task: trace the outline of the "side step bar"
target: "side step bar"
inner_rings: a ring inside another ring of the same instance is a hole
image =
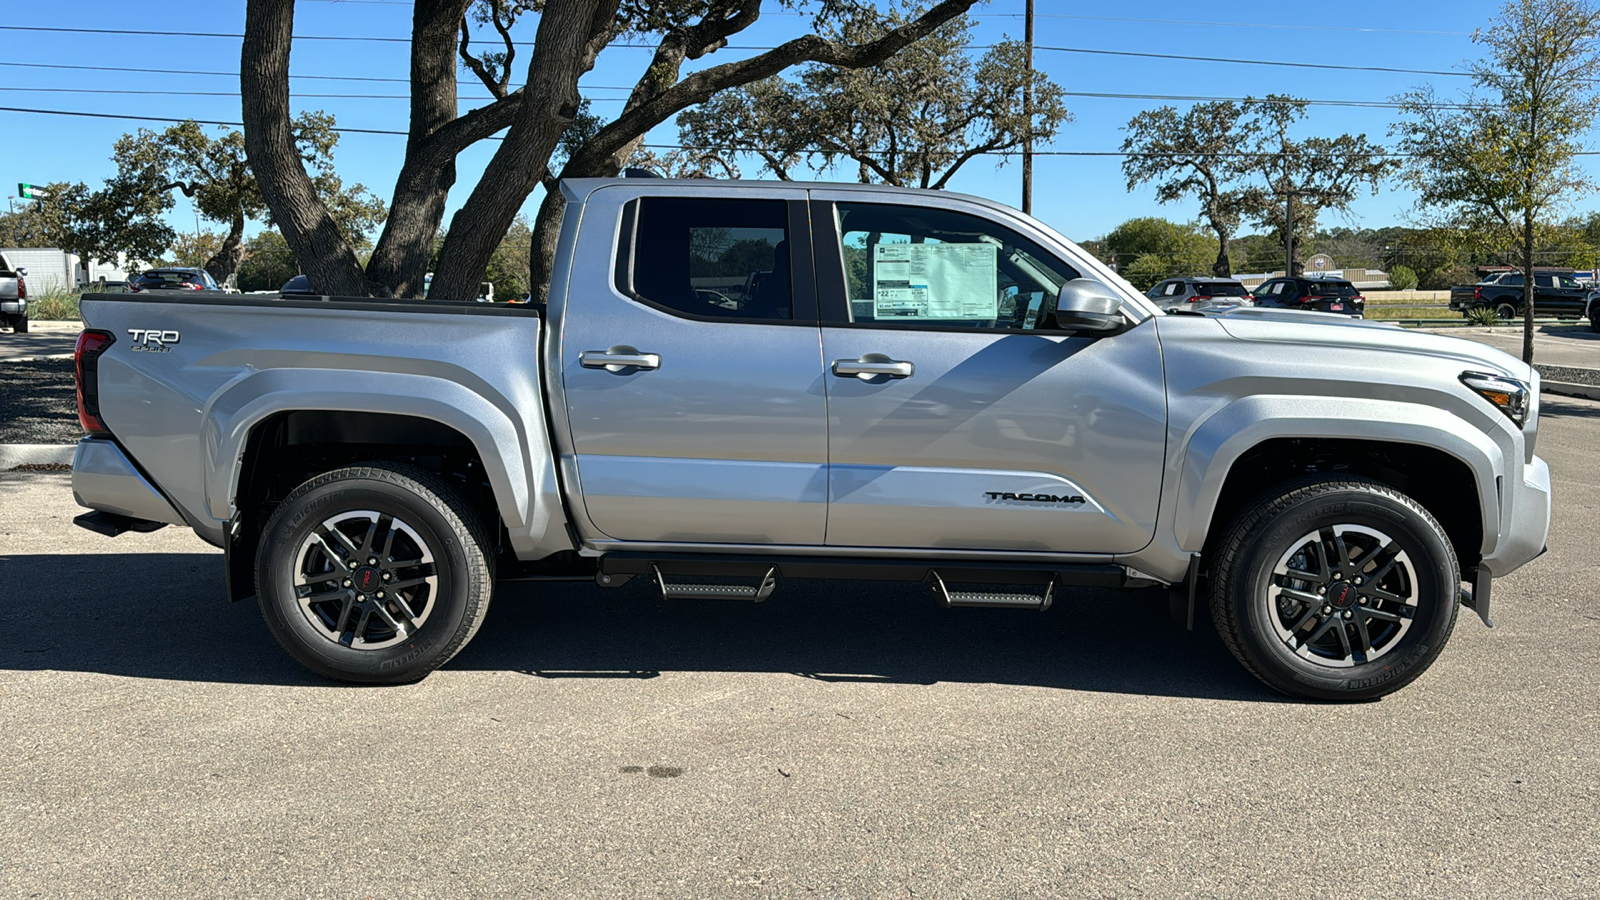
[[[1046,584],[1042,595],[1024,592],[963,590],[951,590],[938,570],[929,573],[929,581],[942,607],[962,607],[1032,609],[1043,612],[1051,607],[1056,580],[1052,577]]]
[[[99,510],[94,510],[75,517],[73,523],[87,530],[109,537],[115,537],[130,531],[142,533],[152,532],[166,527],[166,523],[147,520]]]
[[[775,567],[769,567],[760,578],[759,584],[751,585],[742,584],[680,583],[669,582],[657,564],[651,564],[653,578],[660,588],[663,599],[694,599],[741,600],[759,603],[768,598],[775,589],[778,571]],[[695,573],[704,575],[709,573]]]

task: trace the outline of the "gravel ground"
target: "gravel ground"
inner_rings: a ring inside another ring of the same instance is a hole
[[[1544,365],[1536,363],[1535,367],[1545,381],[1553,381],[1571,384],[1593,385],[1600,386],[1600,369]]]
[[[6,363],[0,370],[0,443],[49,444],[74,443],[83,435],[77,419],[73,362],[69,359]]]

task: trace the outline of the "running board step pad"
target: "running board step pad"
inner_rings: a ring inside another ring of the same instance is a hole
[[[963,590],[950,590],[938,571],[929,572],[929,582],[942,607],[1011,608],[1045,611],[1051,606],[1055,584],[1054,579],[1046,583],[1042,595],[1012,591],[990,592]]]
[[[769,567],[756,585],[671,583],[665,577],[658,566],[652,565],[654,579],[660,588],[663,599],[694,599],[739,600],[759,603],[771,595],[776,586],[777,568]]]

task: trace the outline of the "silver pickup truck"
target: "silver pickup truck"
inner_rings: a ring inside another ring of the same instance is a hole
[[[28,299],[25,275],[27,270],[15,268],[5,254],[0,253],[0,325],[10,327],[14,333],[26,333],[29,329]]]
[[[258,600],[268,627],[293,657],[325,677],[356,682],[415,681],[457,654],[482,623],[496,579],[593,579],[602,589],[646,577],[667,597],[763,600],[787,578],[849,578],[921,582],[942,605],[1047,610],[1066,586],[1170,588],[1175,612],[1192,626],[1196,603],[1207,603],[1222,638],[1247,669],[1273,688],[1301,697],[1352,701],[1384,695],[1416,679],[1440,653],[1464,603],[1488,622],[1491,583],[1542,553],[1550,514],[1549,469],[1535,454],[1539,376],[1519,360],[1477,344],[1319,313],[1245,309],[1213,314],[1163,314],[1113,272],[1045,226],[1002,205],[960,195],[857,186],[626,179],[565,181],[566,206],[548,309],[468,303],[174,294],[87,296],[77,362],[84,429],[72,476],[84,526],[109,535],[181,523],[224,550],[229,596]]]

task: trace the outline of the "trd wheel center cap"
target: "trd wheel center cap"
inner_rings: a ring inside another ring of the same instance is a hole
[[[1327,595],[1329,601],[1335,608],[1345,610],[1355,605],[1359,591],[1355,586],[1348,582],[1340,582],[1331,587]]]
[[[355,571],[352,578],[353,586],[361,593],[368,594],[378,589],[381,583],[381,573],[376,567],[364,566]]]

